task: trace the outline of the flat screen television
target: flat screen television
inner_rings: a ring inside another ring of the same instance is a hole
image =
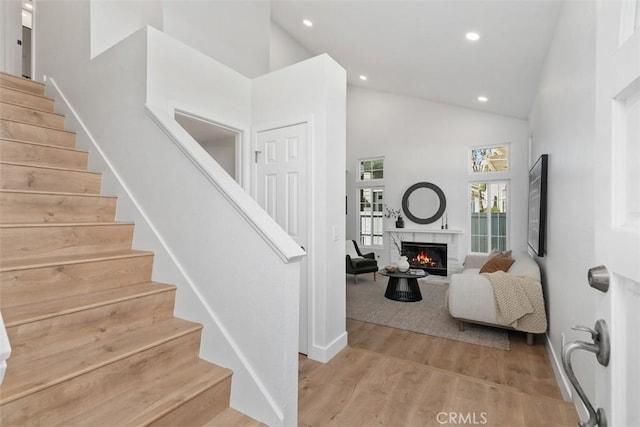
[[[546,235],[547,188],[548,154],[542,154],[529,170],[529,186],[528,209],[528,245],[538,257],[543,257],[545,253]]]

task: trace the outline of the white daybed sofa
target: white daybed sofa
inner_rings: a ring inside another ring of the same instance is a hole
[[[448,306],[451,316],[459,321],[459,328],[463,331],[465,322],[483,324],[527,332],[527,343],[532,346],[535,333],[545,333],[547,326],[542,291],[539,266],[526,252],[511,255],[515,261],[506,272],[499,271],[495,273],[483,274],[479,273],[488,256],[476,255],[468,255],[465,260],[463,273],[451,275],[448,296]],[[501,279],[502,288],[495,289],[495,279]],[[503,296],[505,288],[508,293],[514,292],[519,295]],[[526,291],[521,287],[521,283],[526,289]]]

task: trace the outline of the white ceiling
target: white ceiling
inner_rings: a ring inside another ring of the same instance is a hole
[[[562,2],[558,0],[476,0],[468,1],[446,0],[382,0],[284,1],[272,0],[271,9],[272,19],[314,55],[327,53],[346,69],[349,84],[407,95],[520,118],[528,118],[533,101],[539,77],[553,33]],[[465,34],[471,30],[480,34],[480,40],[474,43],[466,40]],[[488,96],[489,102],[482,104],[476,100],[479,95]],[[304,26],[302,21],[305,17],[313,22],[312,28]],[[359,80],[361,73],[368,77],[367,81]]]

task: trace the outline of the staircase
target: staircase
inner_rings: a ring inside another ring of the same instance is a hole
[[[12,349],[5,377],[0,389],[0,425],[131,426],[246,426],[263,425],[228,407],[232,371],[199,359],[201,325],[173,317],[176,287],[151,281],[153,253],[132,249],[133,223],[115,222],[116,198],[100,194],[101,174],[87,171],[87,153],[75,149],[75,133],[65,130],[64,117],[53,112],[54,100],[44,97],[44,85],[32,81],[0,73],[0,306]]]

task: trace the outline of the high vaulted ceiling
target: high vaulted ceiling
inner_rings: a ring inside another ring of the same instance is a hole
[[[478,0],[468,1],[446,0],[379,0],[285,1],[271,0],[271,15],[273,20],[314,55],[327,53],[346,69],[349,84],[395,93],[521,118],[527,118],[533,102],[539,78],[562,3],[558,0]],[[474,43],[466,39],[465,34],[471,31],[478,33],[481,38]],[[304,26],[303,19],[312,20],[313,27]],[[487,96],[485,104],[478,101],[478,96]],[[359,75],[367,75],[367,81],[360,80]]]

